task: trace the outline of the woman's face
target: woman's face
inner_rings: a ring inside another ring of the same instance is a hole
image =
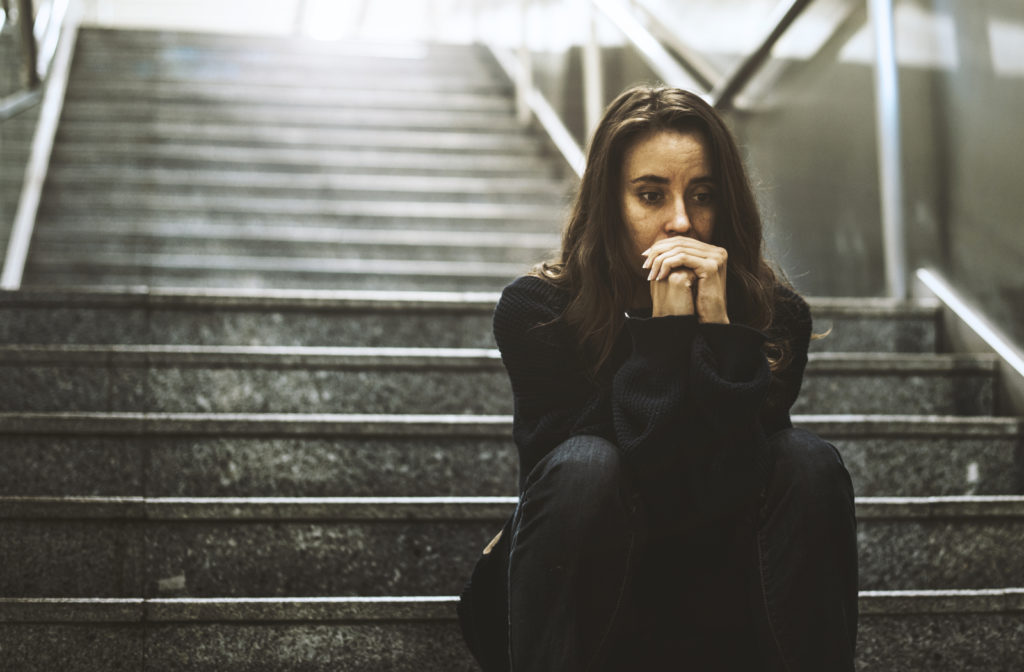
[[[633,241],[637,258],[637,270],[641,268],[641,253],[659,240],[678,235],[687,236],[710,244],[714,230],[716,207],[715,183],[704,139],[700,134],[691,132],[659,131],[641,137],[625,151],[621,190],[622,216]]]

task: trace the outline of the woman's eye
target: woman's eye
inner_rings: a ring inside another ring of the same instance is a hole
[[[713,193],[709,191],[704,191],[694,194],[694,198],[695,202],[701,205],[710,205],[713,201]]]
[[[649,205],[658,203],[662,199],[662,194],[658,192],[640,192],[639,197],[642,202]]]

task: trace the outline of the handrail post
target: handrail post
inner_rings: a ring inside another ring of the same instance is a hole
[[[584,46],[583,57],[583,82],[585,138],[589,138],[596,128],[600,120],[604,105],[604,86],[603,67],[601,59],[601,48],[599,43],[596,10],[591,1],[587,0],[586,5],[586,20],[588,28],[587,42]]]
[[[892,0],[868,0],[869,12],[875,43],[875,87],[876,131],[886,284],[890,296],[902,299],[908,298],[907,263],[903,214],[903,193],[898,66],[895,50],[894,14]]]
[[[22,46],[25,60],[24,64],[27,78],[26,83],[27,87],[34,88],[39,85],[40,81],[37,69],[37,47],[34,34],[34,16],[31,0],[19,0],[19,18]]]
[[[532,116],[529,100],[530,93],[532,89],[532,66],[528,40],[528,24],[530,0],[520,0],[520,40],[518,52],[518,58],[516,82],[516,97],[517,117],[520,124],[525,126],[530,123]]]

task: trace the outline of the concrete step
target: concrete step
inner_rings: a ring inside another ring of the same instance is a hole
[[[566,202],[573,184],[554,180],[546,176],[515,177],[503,176],[452,177],[443,175],[392,175],[385,177],[375,175],[335,174],[320,170],[296,171],[277,171],[193,169],[149,168],[142,170],[109,165],[81,167],[73,165],[56,166],[48,174],[47,185],[59,190],[104,188],[109,190],[119,185],[139,189],[165,189],[171,191],[191,188],[228,190],[242,188],[271,192],[314,192],[307,195],[349,199],[360,194],[392,199],[397,197],[430,200],[428,194],[458,195],[467,199],[473,196],[496,195],[513,195],[520,202],[540,197],[556,198],[559,203]],[[14,176],[4,179],[3,184],[16,181]]]
[[[427,150],[438,153],[437,162],[443,162],[447,153],[471,153],[538,154],[543,146],[536,136],[523,131],[501,132],[480,132],[385,129],[369,132],[359,129],[326,129],[313,127],[281,125],[196,124],[160,121],[134,123],[119,121],[113,122],[77,122],[71,126],[59,126],[55,142],[60,143],[66,138],[76,142],[146,144],[159,144],[181,142],[212,145],[261,147],[312,148],[323,150],[361,148],[376,149]]]
[[[509,79],[483,69],[477,71],[447,72],[442,70],[410,72],[400,68],[375,68],[373,62],[361,67],[331,67],[332,63],[326,62],[318,67],[313,64],[271,67],[255,65],[245,66],[231,62],[182,64],[151,59],[120,66],[76,63],[69,85],[86,89],[92,85],[107,86],[113,81],[127,86],[176,84],[187,85],[214,85],[266,87],[269,95],[287,96],[292,90],[318,88],[327,91],[354,91],[381,90],[436,93],[440,92],[512,95]]]
[[[259,62],[272,62],[288,58],[301,59],[324,57],[334,60],[369,59],[391,60],[398,64],[435,63],[449,63],[457,65],[471,59],[490,59],[487,49],[481,46],[432,42],[378,42],[354,39],[321,41],[304,38],[264,35],[248,35],[162,30],[99,28],[90,26],[81,30],[77,43],[81,50],[91,53],[108,53],[114,57],[158,54],[160,58],[174,57],[202,60],[220,60],[236,58],[254,59]]]
[[[131,288],[71,288],[60,290],[27,288],[18,292],[0,292],[0,343],[167,344],[219,345],[397,346],[492,347],[491,320],[498,293],[474,293],[294,291],[182,290]],[[934,352],[936,340],[936,305],[929,302],[904,303],[863,299],[810,298],[816,331],[832,330],[828,337],[811,343],[815,351]],[[551,234],[533,234],[486,232],[400,231],[387,232],[344,230],[352,245],[382,235],[398,241],[451,244],[453,235],[480,252],[490,244],[513,246],[516,240],[538,244]],[[197,224],[160,224],[160,227],[202,228]],[[324,229],[325,235],[339,235],[338,230]],[[102,227],[98,220],[89,226]]]
[[[68,672],[198,672],[243,669],[254,672],[358,670],[368,672],[468,672],[479,670],[465,646],[455,620],[455,598],[426,596],[358,598],[338,597],[255,600],[224,599],[26,600],[0,599],[0,645],[18,672],[47,672],[58,669]]]
[[[243,497],[271,495],[302,497],[361,496],[499,496],[515,494],[518,468],[510,415],[334,415],[79,413],[0,414],[0,495],[39,496],[154,496]],[[1018,458],[1024,432],[1018,418],[935,416],[794,416],[794,423],[833,441],[843,456],[859,496],[987,495],[1024,493],[1024,467]]]
[[[429,53],[433,45],[394,44],[390,51],[374,44],[369,50],[361,52],[351,49],[347,52],[327,53],[238,49],[204,49],[191,47],[147,48],[96,45],[88,46],[88,40],[75,53],[73,76],[95,79],[107,78],[144,79],[167,75],[179,78],[202,79],[212,77],[251,79],[263,76],[277,79],[287,73],[296,79],[306,72],[318,77],[330,73],[341,77],[370,72],[383,77],[392,76],[448,77],[461,76],[471,79],[507,80],[507,76],[494,60],[489,50],[470,47],[450,51],[449,55]]]
[[[515,508],[515,497],[165,498],[0,497],[0,530],[6,543],[0,575],[0,594],[11,597],[148,597],[167,596],[234,597],[348,595],[452,594],[461,588],[481,550]],[[1024,532],[1024,496],[857,498],[860,587],[865,590],[974,589],[1017,586],[1024,571],[1024,557],[1016,543]]]
[[[267,197],[252,197],[137,194],[127,190],[113,193],[73,192],[45,192],[39,215],[48,222],[63,214],[75,213],[74,220],[87,224],[92,220],[137,220],[143,215],[156,215],[151,221],[261,223],[280,225],[289,222],[300,225],[350,228],[515,231],[554,233],[560,229],[560,208],[545,205],[510,203],[474,203],[419,201],[324,201]]]
[[[178,195],[245,198],[252,197],[292,199],[315,199],[323,202],[373,199],[395,201],[548,204],[557,212],[568,206],[570,185],[546,178],[393,176],[330,175],[311,171],[307,173],[205,170],[135,169],[89,166],[57,168],[47,179],[47,191],[60,193],[93,192],[108,194],[111,199],[125,198],[130,194],[158,195],[165,197]]]
[[[314,87],[296,87],[283,92],[272,87],[246,84],[205,84],[201,83],[96,81],[82,87],[71,80],[66,95],[66,105],[71,106],[81,101],[91,102],[104,101],[117,108],[129,101],[172,102],[196,102],[215,106],[224,104],[233,107],[252,105],[273,107],[285,111],[292,107],[403,110],[493,111],[502,114],[507,114],[514,110],[510,90],[491,93],[457,92],[411,92],[399,89],[345,90],[324,90]]]
[[[81,226],[63,217],[59,222],[40,224],[36,231],[32,245],[49,253],[70,254],[90,258],[94,255],[124,254],[276,256],[287,257],[351,259],[401,259],[475,263],[484,262],[516,263],[525,267],[552,256],[559,243],[556,235],[475,231],[397,231],[387,232],[359,229],[290,226],[286,228],[238,224],[211,225],[189,224],[107,222]]]
[[[233,346],[156,346],[0,345],[0,370],[12,384],[0,397],[0,409],[8,411],[73,411],[447,413],[488,414],[511,412],[511,393],[497,350],[478,349]],[[943,355],[820,353],[811,355],[800,398],[794,406],[796,413],[881,413],[987,415],[992,413],[995,358],[981,355]]]
[[[291,291],[241,291],[134,289],[78,289],[56,290],[31,288],[15,292],[0,292],[0,342],[11,343],[25,342],[135,344],[154,343],[181,344],[410,346],[430,344],[440,347],[492,347],[491,318],[498,293],[474,293]]]
[[[86,284],[167,286],[174,287],[205,287],[351,289],[387,288],[396,290],[475,291],[498,290],[529,269],[532,263],[441,260],[417,260],[402,258],[357,258],[262,256],[244,256],[232,253],[218,254],[115,252],[86,253],[81,250],[67,252],[49,249],[42,244],[36,250],[26,267],[25,283],[38,285],[79,286]]]
[[[233,107],[225,105],[213,107],[185,102],[155,104],[147,101],[140,101],[132,105],[118,110],[118,119],[130,122],[156,121],[201,124],[237,124],[268,125],[286,123],[290,125],[326,128],[400,129],[415,130],[509,131],[522,128],[512,113],[431,110],[405,111],[398,110],[293,108],[287,110],[264,106]],[[111,107],[102,101],[91,102],[79,102],[62,110],[61,123],[69,129],[79,122],[109,121]]]
[[[173,144],[83,143],[70,139],[55,145],[52,157],[53,166],[117,166],[143,168],[149,167],[200,170],[207,169],[282,172],[371,175],[407,175],[523,177],[562,177],[559,164],[540,156],[502,153],[483,154],[449,153],[442,158],[428,150],[414,151],[347,148],[342,149],[265,147],[233,147],[177,142]]]
[[[24,599],[0,598],[0,643],[18,672],[110,672],[126,670],[153,672],[198,672],[240,668],[260,672],[300,668],[309,672],[355,669],[368,672],[445,672],[478,670],[462,642],[455,616],[457,598],[449,596],[360,597],[238,599],[226,598]],[[1014,669],[1019,660],[1019,634],[1024,615],[1024,589],[960,591],[865,591],[860,594],[857,672],[956,670],[964,672],[988,672]]]

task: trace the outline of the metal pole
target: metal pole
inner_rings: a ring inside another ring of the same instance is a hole
[[[532,90],[532,66],[528,42],[528,20],[530,0],[520,0],[520,41],[518,55],[518,68],[516,80],[516,93],[517,115],[519,123],[524,126],[530,123],[532,116],[529,101],[530,94]]]
[[[604,103],[604,86],[603,69],[601,59],[601,50],[597,34],[597,18],[595,9],[591,1],[587,0],[585,4],[586,8],[586,20],[588,24],[588,38],[584,47],[583,60],[583,79],[585,138],[589,138],[597,127],[602,114]]]
[[[30,89],[38,86],[40,82],[37,70],[37,50],[34,32],[34,17],[31,0],[19,0],[19,12],[18,12],[22,44],[25,61],[25,68],[27,80],[26,84]]]
[[[907,262],[903,216],[903,193],[898,66],[895,50],[895,37],[892,0],[867,0],[875,45],[876,131],[886,284],[889,295],[903,300],[908,297]]]

